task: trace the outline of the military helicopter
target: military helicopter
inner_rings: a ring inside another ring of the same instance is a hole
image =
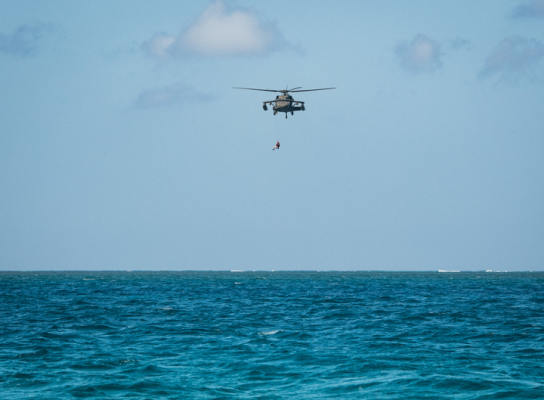
[[[233,87],[233,89],[238,89],[251,90],[271,92],[278,92],[283,94],[276,96],[275,100],[263,102],[263,110],[268,111],[267,104],[272,105],[273,103],[274,116],[279,112],[285,112],[287,118],[289,111],[293,116],[295,111],[305,110],[305,106],[303,101],[295,101],[289,93],[314,91],[335,89],[335,87],[327,88],[314,89],[304,90],[297,90],[303,87],[292,88],[294,89],[277,90],[261,89],[238,87]]]

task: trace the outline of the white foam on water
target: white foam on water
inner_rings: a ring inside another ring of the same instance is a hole
[[[282,330],[276,330],[274,331],[265,332],[261,332],[258,334],[263,335],[272,335],[277,333],[281,331]]]

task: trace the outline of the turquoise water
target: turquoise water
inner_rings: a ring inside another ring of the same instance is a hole
[[[0,272],[0,399],[134,398],[139,399],[296,399],[302,398],[383,399],[544,399],[544,273],[249,272]]]

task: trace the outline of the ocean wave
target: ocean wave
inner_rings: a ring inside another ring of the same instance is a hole
[[[0,280],[0,369],[0,388],[2,400],[87,397],[100,398],[231,398],[337,398],[348,399],[371,398],[391,399],[422,398],[483,399],[504,396],[514,398],[544,398],[541,361],[544,356],[544,315],[542,311],[544,274],[507,274],[465,273],[454,275],[431,273],[399,273],[257,272],[234,276],[230,271],[222,273],[81,273],[9,275],[9,282]],[[96,279],[80,285],[82,277]]]

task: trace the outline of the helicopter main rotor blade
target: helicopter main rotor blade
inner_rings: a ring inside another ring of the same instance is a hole
[[[286,91],[290,92],[296,89],[300,89],[303,87],[298,87],[294,88],[288,90]]]
[[[292,92],[306,92],[313,91],[326,90],[337,89],[334,87],[330,87],[332,88],[323,88],[317,89],[301,90],[289,90]]]
[[[278,90],[260,89],[251,88],[237,87],[233,87],[233,89],[237,89],[252,90],[260,91],[275,92],[283,92],[282,90]]]

